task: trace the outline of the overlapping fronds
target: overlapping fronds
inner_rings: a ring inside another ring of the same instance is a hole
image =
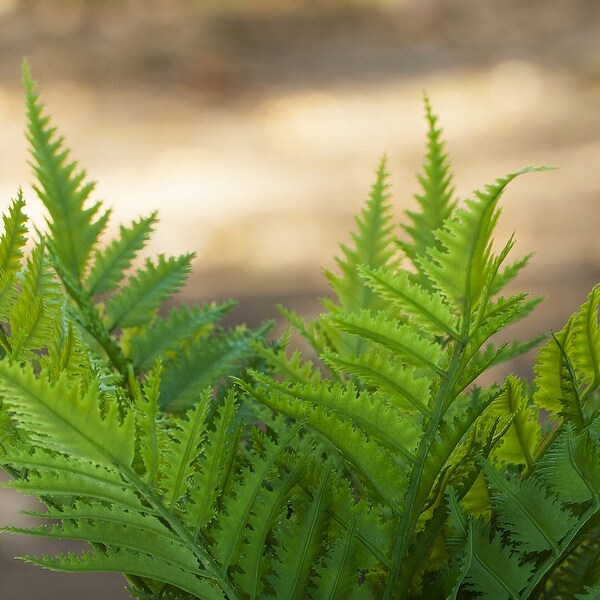
[[[515,241],[494,242],[500,198],[509,182],[532,167],[513,172],[462,203],[454,195],[450,165],[437,121],[426,99],[428,140],[416,210],[407,211],[402,242],[396,239],[386,160],[382,159],[351,244],[342,246],[338,273],[326,273],[334,298],[325,302],[326,313],[311,321],[282,308],[290,323],[312,347],[315,361],[290,348],[290,332],[265,346],[269,327],[224,329],[217,323],[235,304],[228,302],[160,311],[189,275],[192,254],[138,260],[157,220],[154,213],[121,228],[115,240],[104,245],[101,238],[110,213],[89,198],[93,189],[52,127],[25,68],[30,143],[38,193],[48,211],[47,232],[41,233],[25,261],[26,222],[21,192],[4,213],[0,249],[0,462],[15,490],[38,497],[47,509],[30,513],[41,525],[5,529],[13,533],[88,542],[88,552],[24,558],[43,567],[71,572],[116,571],[126,575],[133,596],[148,600],[325,600],[414,600],[477,598],[523,600],[556,600],[597,597],[600,584],[600,362],[599,287],[539,353],[532,385],[514,376],[483,386],[481,378],[492,366],[531,350],[540,339],[499,343],[495,336],[530,313],[538,302],[523,293],[506,293],[505,288],[527,264],[528,257],[507,262]]]

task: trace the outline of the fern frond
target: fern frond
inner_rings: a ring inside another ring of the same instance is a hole
[[[35,247],[28,259],[26,267],[22,275],[21,288],[10,317],[11,335],[11,356],[16,359],[22,358],[27,351],[43,349],[51,337],[52,329],[57,316],[57,308],[63,301],[60,286],[49,263],[45,254],[45,246],[43,242]]]
[[[130,278],[126,286],[108,300],[106,304],[106,313],[110,323],[109,327],[111,331],[119,327],[129,327],[143,325],[150,321],[160,306],[164,302],[177,292],[184,283],[190,271],[190,264],[195,254],[189,253],[176,258],[160,255],[156,264],[147,258],[144,268],[137,270],[135,275]]]
[[[396,361],[393,353],[385,350],[363,352],[360,356],[342,356],[326,354],[323,358],[327,364],[353,375],[363,382],[388,395],[387,404],[413,414],[413,418],[417,420],[419,414],[425,417],[431,417],[431,398],[430,381],[425,377],[417,377],[417,370],[412,367],[400,367]]]
[[[159,576],[160,580],[176,587],[204,600],[226,600],[226,596],[218,586],[212,584],[206,579],[201,579],[192,571],[184,571],[170,562],[149,554],[118,547],[107,546],[97,549],[92,553],[86,552],[80,555],[72,553],[64,554],[53,557],[44,556],[40,557],[28,556],[23,557],[26,561],[40,566],[47,569],[71,572],[114,572],[121,573],[126,565],[127,573],[152,580]]]
[[[359,337],[381,345],[393,352],[397,358],[406,364],[428,369],[439,375],[445,375],[444,370],[447,365],[447,355],[436,341],[421,336],[410,326],[389,318],[385,312],[374,313],[365,310],[358,312],[331,316],[328,320],[335,324],[337,328]]]
[[[531,576],[532,566],[528,564],[522,566],[519,562],[519,555],[511,551],[509,546],[504,545],[499,535],[490,533],[489,526],[485,526],[481,520],[472,520],[464,516],[457,502],[450,501],[449,506],[452,519],[451,523],[458,535],[453,544],[457,547],[464,544],[471,553],[463,558],[462,562],[467,564],[469,568],[463,580],[465,589],[478,593],[478,597],[487,600],[516,600],[521,598],[521,592],[526,586]]]
[[[274,523],[281,517],[282,510],[288,510],[286,505],[289,501],[292,491],[302,477],[306,466],[309,460],[309,451],[305,451],[284,467],[284,473],[279,477],[271,477],[268,481],[269,487],[264,486],[257,497],[251,512],[248,517],[244,543],[240,551],[240,556],[237,564],[242,572],[236,575],[235,578],[252,599],[264,597],[264,580],[269,563],[266,556],[259,550],[264,548]]]
[[[86,208],[90,195],[94,188],[94,183],[85,182],[86,173],[79,170],[75,161],[71,161],[62,137],[57,137],[55,129],[50,126],[50,118],[44,114],[44,107],[29,72],[28,66],[24,63],[23,74],[27,108],[28,133],[34,169],[38,183],[34,185],[34,189],[48,211],[50,218],[48,226],[52,235],[48,242],[51,252],[59,258],[70,274],[77,282],[81,282],[92,251],[107,223],[109,216],[109,210],[98,216],[101,206],[100,201]]]
[[[156,317],[151,326],[141,331],[134,331],[124,342],[127,353],[132,359],[135,372],[144,372],[153,366],[157,358],[162,357],[168,358],[172,356],[185,351],[188,346],[210,331],[213,327],[215,322],[221,318],[235,306],[234,302],[230,301],[218,304],[214,303],[196,307],[190,307],[183,305],[172,308],[166,318]]]
[[[163,501],[171,511],[187,492],[189,479],[195,471],[195,464],[202,450],[202,446],[206,436],[206,419],[212,392],[207,388],[192,408],[187,411],[185,417],[171,420],[168,438],[169,442],[164,449],[164,459],[168,466],[163,467],[163,472],[160,484],[165,491],[163,497]]]
[[[263,339],[269,327],[264,327],[255,331],[248,331],[245,327],[241,326],[232,331],[224,331],[218,330],[199,340],[188,348],[176,363],[165,364],[165,372],[161,385],[161,405],[172,411],[182,410],[190,406],[196,399],[201,390],[210,386],[218,386],[226,376],[239,375],[243,368],[244,361],[253,356],[252,342]]]
[[[312,362],[303,360],[303,356],[301,352],[296,350],[288,357],[286,353],[287,342],[284,338],[283,343],[279,343],[277,348],[273,346],[268,347],[263,344],[257,343],[253,344],[253,348],[257,353],[269,366],[276,374],[285,376],[286,380],[293,382],[302,382],[319,381],[321,377],[319,372]]]
[[[157,220],[157,213],[153,212],[150,216],[133,222],[130,227],[120,226],[120,236],[114,240],[104,249],[95,251],[93,263],[84,285],[90,296],[99,295],[112,291],[119,283],[139,251],[143,248],[149,237]]]
[[[492,452],[493,460],[503,463],[518,465],[526,465],[530,471],[533,466],[533,455],[540,438],[540,428],[537,422],[539,418],[538,413],[528,402],[528,398],[523,389],[523,383],[514,376],[508,376],[502,391],[490,405],[489,413],[491,418],[499,418],[498,429],[504,429],[505,422],[510,424],[504,433],[501,439]]]
[[[426,96],[424,100],[428,132],[427,150],[421,173],[418,178],[422,191],[414,197],[419,205],[419,212],[407,210],[406,214],[412,224],[402,226],[411,238],[411,242],[401,242],[400,244],[406,256],[419,268],[418,257],[425,256],[428,250],[439,246],[439,242],[434,234],[443,224],[453,211],[456,203],[453,199],[454,191],[452,184],[452,175],[447,154],[444,149],[445,144],[442,140],[442,131],[437,125],[438,118],[433,114],[429,100]],[[427,279],[420,279],[419,283],[427,285]]]
[[[369,586],[365,583],[361,587],[357,586],[358,577],[357,542],[355,535],[355,527],[353,523],[342,535],[331,543],[327,552],[316,566],[313,582],[315,589],[311,590],[310,597],[315,600],[373,600],[373,595]]]
[[[593,287],[586,301],[573,317],[573,323],[572,336],[568,352],[577,367],[578,374],[582,388],[582,394],[589,396],[594,391],[600,387],[600,325],[598,321],[600,302],[600,284]]]
[[[507,185],[520,174],[541,170],[534,168],[526,168],[510,174],[490,186],[483,192],[475,192],[476,200],[467,200],[466,207],[458,210],[435,234],[439,247],[429,249],[427,257],[420,258],[420,268],[431,280],[434,286],[467,317],[479,306],[485,286],[493,257],[491,247],[491,236],[500,214],[497,205],[499,199]]]
[[[483,470],[492,491],[492,498],[496,513],[496,519],[503,529],[510,532],[511,538],[519,545],[523,552],[541,552],[550,549],[557,557],[559,553],[559,543],[573,528],[577,520],[576,516],[563,508],[558,498],[542,485],[528,477],[518,482],[501,476],[491,464],[484,460]]]
[[[587,503],[592,501],[600,505],[600,450],[588,434],[584,433],[575,436],[572,425],[567,424],[544,456],[536,471],[541,480],[558,492],[561,499],[566,503]]]
[[[36,377],[31,368],[24,368],[2,361],[0,365],[0,388],[5,406],[17,417],[21,427],[27,430],[32,442],[70,456],[96,460],[98,464],[110,466],[116,463],[127,466],[133,463],[135,435],[133,413],[122,415],[116,402],[107,403],[102,410],[97,387],[91,385],[84,394],[63,375],[53,386],[44,377]]]
[[[360,216],[355,219],[357,230],[352,236],[354,244],[352,248],[342,245],[343,258],[338,258],[337,263],[341,271],[341,277],[326,270],[327,278],[337,298],[336,310],[347,312],[368,308],[378,308],[381,304],[381,300],[365,287],[357,271],[357,267],[364,266],[376,269],[389,263],[394,253],[391,219],[391,207],[389,203],[387,161],[385,157],[380,161],[376,174],[376,180],[372,187],[369,199]]]
[[[227,489],[231,497],[223,500],[223,515],[219,520],[219,532],[216,536],[216,543],[214,547],[215,556],[224,569],[228,568],[232,561],[237,558],[241,550],[247,528],[251,520],[252,513],[260,495],[266,493],[264,482],[270,480],[269,474],[279,456],[299,430],[298,424],[289,431],[281,434],[281,438],[276,444],[264,436],[260,436],[261,456],[255,455],[253,464],[251,469],[244,469],[238,484]],[[262,548],[250,548],[246,544],[244,552],[260,552]]]
[[[370,437],[376,438],[386,448],[405,457],[409,460],[414,460],[414,449],[417,443],[420,430],[414,419],[412,414],[396,410],[383,397],[368,393],[360,393],[351,385],[345,386],[333,384],[327,381],[318,382],[313,380],[309,385],[299,384],[280,384],[261,374],[254,373],[254,379],[271,392],[323,407],[356,424]]]
[[[261,389],[253,389],[246,385],[241,384],[248,393],[265,405],[278,412],[303,421],[314,431],[322,436],[335,448],[339,450],[364,483],[369,486],[377,498],[383,501],[394,511],[400,510],[399,502],[401,491],[406,481],[400,469],[395,462],[393,454],[370,438],[359,428],[353,426],[352,421],[341,417],[339,413],[326,410],[322,406],[308,402],[298,402],[296,396],[289,391],[274,389],[268,393]]]
[[[361,272],[367,283],[372,289],[399,309],[418,326],[426,332],[434,335],[449,336],[456,340],[460,339],[460,334],[457,329],[457,319],[452,309],[439,294],[432,294],[413,280],[408,272],[404,271],[393,273],[386,269],[373,270],[366,268],[361,268]]]
[[[220,408],[211,429],[206,435],[206,442],[203,446],[205,457],[201,464],[201,468],[192,474],[189,486],[189,493],[191,504],[183,517],[187,526],[193,531],[199,532],[213,517],[216,511],[215,502],[221,493],[229,477],[236,453],[240,435],[240,429],[234,422],[238,407],[235,394],[231,390],[226,396],[223,404]]]
[[[15,285],[16,277],[20,269],[23,256],[23,247],[27,240],[27,218],[23,210],[25,203],[21,190],[19,190],[17,198],[13,200],[7,212],[2,217],[5,231],[0,239],[0,320],[6,320],[16,293]]]
[[[327,528],[327,518],[328,498],[331,493],[333,474],[330,468],[324,467],[319,483],[310,502],[299,499],[293,505],[294,512],[290,518],[283,522],[274,534],[278,545],[276,551],[279,562],[275,562],[275,572],[269,579],[277,598],[285,598],[291,600],[304,600],[309,589],[311,579],[315,576],[314,565],[322,554]]]
[[[585,590],[600,585],[600,537],[596,535],[584,540],[570,551],[565,560],[561,565],[552,575],[550,583],[547,587],[549,592],[553,597],[564,598],[576,598],[585,597]]]

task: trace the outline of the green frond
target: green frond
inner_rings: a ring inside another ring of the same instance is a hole
[[[243,368],[244,362],[253,356],[254,352],[252,346],[253,342],[263,339],[267,329],[263,328],[252,332],[241,326],[232,331],[217,330],[190,346],[185,353],[179,356],[177,362],[165,364],[165,370],[161,385],[161,405],[168,410],[177,411],[187,408],[196,400],[200,391],[209,386],[217,387],[225,377],[239,375]]]
[[[600,387],[600,325],[598,320],[600,303],[600,283],[592,288],[587,300],[573,316],[572,336],[569,343],[568,353],[572,360],[576,364],[577,374],[582,386],[582,393],[588,394]]]
[[[367,285],[397,308],[418,327],[433,335],[449,336],[454,339],[460,339],[460,334],[457,329],[457,318],[452,309],[439,294],[431,293],[412,279],[410,274],[406,271],[393,272],[388,269],[382,268],[375,270],[367,268],[360,268],[361,273],[365,280]]]
[[[552,573],[551,583],[547,587],[552,597],[565,598],[576,598],[585,597],[585,590],[600,585],[600,540],[597,535],[595,540],[593,537],[584,540],[570,551],[565,560],[556,571]]]
[[[134,396],[134,402],[138,449],[145,471],[145,480],[149,485],[154,481],[159,469],[159,448],[164,448],[167,438],[165,423],[159,419],[159,407],[160,385],[162,370],[162,362],[158,359],[153,370],[147,373],[143,381],[140,392]]]
[[[211,398],[211,391],[208,387],[202,394],[199,400],[186,413],[184,418],[173,419],[170,423],[168,439],[168,444],[165,444],[163,458],[166,464],[163,468],[160,484],[164,491],[163,501],[171,511],[187,492],[188,488],[188,480],[195,471],[197,461],[202,451],[202,446],[207,434],[206,427],[206,420]]]
[[[420,433],[420,429],[412,414],[401,412],[388,403],[384,397],[365,392],[360,394],[353,385],[332,384],[328,381],[313,381],[308,384],[280,384],[265,376],[255,373],[254,378],[263,388],[279,395],[285,395],[298,401],[320,406],[356,424],[371,438],[376,438],[378,442],[393,452],[402,455],[410,461],[414,460],[414,452]]]
[[[72,457],[67,458],[57,453],[53,454],[37,450],[30,452],[15,448],[2,460],[16,469],[28,469],[26,478],[16,479],[5,485],[24,494],[53,499],[61,503],[68,504],[74,498],[84,498],[88,501],[95,500],[138,511],[154,512],[144,506],[132,486],[125,482],[117,470],[106,467],[101,467],[91,461]]]
[[[234,391],[229,391],[214,421],[211,429],[207,432],[203,450],[204,456],[199,469],[192,474],[188,489],[191,502],[183,516],[187,526],[193,531],[198,531],[206,525],[213,517],[216,511],[215,503],[229,478],[232,466],[234,462],[240,435],[239,427],[234,422],[238,408]]]
[[[62,510],[49,509],[47,513],[38,513],[34,516],[61,520],[59,524],[44,525],[33,528],[23,528],[7,527],[4,531],[49,538],[79,540],[116,548],[122,548],[141,553],[151,555],[155,558],[173,565],[185,572],[206,576],[208,574],[199,567],[197,558],[189,548],[155,516],[124,509],[118,506],[109,506],[96,502],[75,504]]]
[[[95,251],[93,263],[84,285],[90,296],[98,295],[113,291],[123,278],[125,273],[138,253],[145,245],[157,220],[157,213],[153,212],[150,216],[133,222],[130,227],[120,226],[119,237],[114,240],[104,249]]]
[[[186,350],[188,346],[196,342],[211,331],[215,322],[220,319],[236,305],[233,301],[218,303],[213,303],[202,306],[189,307],[184,305],[172,308],[166,317],[156,317],[152,323],[151,327],[145,328],[141,331],[133,330],[124,343],[127,353],[131,358],[136,372],[144,372],[153,366],[157,358],[161,357],[166,360]]]
[[[15,284],[17,275],[21,267],[21,262],[23,258],[23,247],[27,240],[27,218],[23,210],[25,203],[21,190],[19,190],[17,198],[13,200],[7,212],[2,217],[4,228],[4,232],[0,239],[0,320],[7,320],[16,292]]]
[[[112,466],[116,463],[127,468],[134,462],[135,422],[131,410],[124,415],[115,401],[106,403],[102,411],[98,387],[90,385],[84,393],[64,375],[52,386],[44,376],[37,377],[30,367],[22,368],[16,364],[0,361],[0,387],[7,410],[16,417],[20,427],[27,431],[32,443],[51,450],[87,460],[95,460],[100,465]]]
[[[327,270],[325,274],[337,298],[336,310],[348,312],[369,308],[380,308],[382,304],[380,299],[366,288],[356,268],[364,266],[375,269],[388,264],[392,259],[395,252],[391,221],[391,211],[387,166],[387,161],[385,157],[380,161],[376,174],[376,179],[371,190],[370,197],[360,216],[355,219],[357,231],[351,235],[354,243],[352,247],[341,245],[343,257],[335,259],[341,271],[340,277]]]
[[[387,395],[387,403],[412,414],[417,424],[419,414],[425,417],[431,417],[431,409],[430,405],[431,397],[431,382],[425,377],[417,377],[417,370],[413,367],[403,367],[398,364],[393,353],[385,350],[374,350],[363,353],[359,356],[341,356],[328,354],[322,356],[326,363],[331,365],[337,369],[353,375],[363,382]]]
[[[506,531],[510,532],[511,539],[515,541],[523,552],[541,552],[549,550],[556,556],[560,554],[559,543],[574,527],[577,522],[577,517],[569,511],[564,509],[557,496],[538,482],[530,478],[515,481],[502,475],[488,462],[483,461],[483,470],[491,490],[497,523]]]
[[[372,568],[377,560],[381,565],[389,566],[389,555],[393,533],[393,521],[387,517],[390,513],[377,504],[372,505],[363,500],[357,502],[355,494],[348,480],[341,479],[332,494],[333,511],[332,518],[339,523],[344,530],[354,527],[354,534],[362,547],[356,549],[361,558],[361,567],[367,569]]]
[[[55,316],[53,327],[46,341],[47,354],[40,357],[41,369],[46,372],[50,382],[55,382],[63,371],[75,379],[89,383],[92,377],[92,363],[87,348],[78,334],[75,326],[69,318],[66,303],[61,306],[59,310],[53,311]]]
[[[275,552],[278,560],[275,564],[275,573],[268,579],[275,593],[275,598],[285,598],[291,600],[305,600],[309,592],[311,579],[316,575],[314,571],[315,563],[322,557],[327,528],[327,511],[331,494],[333,474],[330,468],[324,467],[319,483],[310,501],[298,498],[293,505],[293,513],[289,519],[283,521],[274,533],[277,544]]]
[[[439,246],[439,242],[433,233],[440,228],[453,211],[456,203],[453,199],[454,191],[452,184],[452,175],[447,153],[445,152],[441,129],[437,125],[438,118],[433,112],[428,98],[424,97],[425,110],[428,127],[427,150],[422,168],[422,173],[417,176],[422,192],[415,196],[419,209],[418,211],[407,210],[406,215],[411,220],[411,225],[401,225],[409,235],[412,241],[400,243],[405,255],[419,268],[418,257],[425,256],[429,249]],[[426,280],[420,280],[421,284],[427,285]]]
[[[250,548],[244,542],[244,538],[256,505],[260,501],[259,496],[267,494],[266,481],[271,482],[270,474],[275,462],[294,436],[298,433],[299,425],[295,425],[290,431],[281,433],[281,437],[277,443],[273,442],[266,436],[256,433],[260,437],[261,455],[255,454],[252,467],[244,469],[238,482],[227,490],[230,496],[223,500],[223,513],[218,522],[219,530],[214,548],[214,555],[225,571],[237,558],[244,544],[244,552],[259,552],[262,548]]]
[[[315,571],[316,576],[312,581],[315,589],[310,591],[310,597],[315,600],[373,600],[373,595],[369,586],[365,584],[359,588],[357,585],[358,579],[357,543],[354,523],[341,536],[330,543],[328,551],[317,564]]]
[[[160,305],[176,293],[183,285],[190,272],[190,264],[194,256],[193,252],[174,258],[160,255],[156,264],[147,258],[144,268],[136,271],[135,275],[130,278],[126,286],[108,300],[106,304],[106,313],[110,324],[109,328],[111,331],[119,327],[128,327],[144,325],[150,321],[156,313]]]
[[[560,497],[566,503],[587,503],[591,501],[600,505],[600,447],[585,433],[575,435],[572,426],[567,424],[544,456],[536,471],[539,477],[549,486],[556,490]]]
[[[94,188],[94,183],[85,182],[86,172],[78,170],[77,163],[69,158],[69,152],[64,146],[64,139],[56,135],[56,130],[50,126],[50,118],[44,114],[44,106],[40,99],[26,63],[23,69],[23,79],[26,98],[28,125],[28,136],[34,169],[38,183],[33,188],[49,212],[48,226],[52,235],[49,241],[49,247],[52,253],[59,257],[71,276],[79,283],[82,279],[91,253],[107,223],[109,216],[109,210],[99,215],[101,203],[97,202],[86,208],[90,195]]]
[[[58,316],[58,307],[63,303],[63,298],[59,284],[45,254],[45,243],[39,243],[33,250],[27,261],[26,268],[22,274],[19,293],[10,316],[11,335],[11,356],[16,359],[22,358],[27,351],[43,349],[51,338],[53,326]]]
[[[27,217],[24,212],[25,202],[23,195],[22,190],[18,190],[17,198],[12,200],[7,212],[2,215],[4,227],[4,232],[0,240],[0,271],[4,277],[14,275],[19,271],[23,254],[23,248],[27,241]]]
[[[400,510],[399,501],[406,479],[394,460],[393,454],[366,435],[360,428],[354,427],[352,421],[309,401],[300,402],[294,394],[277,389],[267,393],[260,389],[254,389],[242,384],[247,393],[273,410],[302,421],[314,431],[325,438],[332,446],[338,450],[365,484],[370,487],[375,496],[396,511]]]
[[[468,317],[479,305],[482,300],[482,294],[488,282],[488,273],[494,259],[491,248],[492,234],[500,214],[497,203],[507,185],[515,178],[521,174],[538,170],[534,168],[526,168],[510,174],[487,187],[484,192],[479,191],[475,192],[476,200],[467,200],[465,207],[456,211],[435,234],[438,246],[429,250],[427,256],[419,259],[420,268],[430,279],[435,288]]]
[[[282,511],[287,512],[287,503],[291,496],[292,491],[302,477],[306,466],[309,460],[309,450],[293,459],[284,468],[280,477],[271,477],[268,481],[269,487],[263,485],[257,497],[251,512],[248,517],[244,543],[240,550],[240,555],[237,564],[242,571],[234,576],[241,586],[249,595],[251,599],[262,598],[264,593],[264,579],[270,562],[263,552],[267,539],[276,520],[281,518]]]
[[[540,437],[539,417],[538,412],[528,401],[528,397],[523,390],[523,383],[517,378],[513,376],[508,376],[502,391],[490,405],[489,412],[491,419],[498,418],[498,429],[505,430],[505,424],[509,424],[501,439],[492,452],[492,457],[494,461],[507,464],[524,465],[529,469],[533,467],[533,456]]]
[[[261,358],[263,358],[270,367],[276,374],[285,376],[286,380],[293,382],[302,382],[319,381],[321,377],[320,373],[311,361],[304,361],[302,353],[296,349],[289,358],[286,353],[286,341],[277,348],[272,346],[268,347],[263,344],[257,343],[253,344],[253,348]]]
[[[534,364],[535,379],[534,380],[535,390],[533,398],[536,405],[548,411],[555,417],[561,412],[561,400],[563,396],[563,380],[564,364],[562,348],[568,347],[568,342],[570,338],[573,323],[570,319],[562,330],[552,336],[539,351]]]
[[[533,255],[529,254],[523,258],[515,261],[495,274],[490,290],[490,296],[494,296],[499,293],[512,281],[519,275],[521,270],[527,266]]]
[[[338,328],[359,337],[381,345],[393,352],[397,358],[406,364],[431,370],[437,375],[443,375],[448,362],[447,354],[435,340],[428,339],[418,334],[412,326],[393,320],[384,312],[373,313],[362,309],[360,312],[334,315],[328,318]]]
[[[461,573],[457,583],[465,582],[463,587],[478,594],[478,598],[486,600],[518,600],[522,598],[521,591],[526,587],[531,576],[532,565],[528,564],[523,565],[519,564],[519,555],[511,551],[510,546],[504,545],[499,534],[491,534],[489,526],[485,526],[481,520],[473,520],[465,517],[456,502],[449,502],[451,524],[455,532],[456,538],[453,543],[455,547],[463,547],[468,552],[460,561],[468,567],[466,574]]]
[[[47,569],[69,572],[122,572],[126,566],[128,574],[153,580],[160,576],[160,581],[173,585],[203,600],[226,600],[226,596],[220,588],[212,584],[208,580],[197,577],[195,573],[190,571],[185,571],[170,562],[152,555],[117,547],[106,546],[102,548],[98,548],[91,552],[85,552],[80,555],[72,553],[62,554],[52,557],[45,556],[39,557],[27,556],[23,557],[26,561],[40,566]]]
[[[592,587],[587,587],[584,592],[575,596],[576,600],[600,600],[600,585]]]

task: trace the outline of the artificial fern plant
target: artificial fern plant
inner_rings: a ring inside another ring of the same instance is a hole
[[[87,541],[88,553],[24,558],[43,567],[63,571],[111,571],[124,573],[131,595],[145,599],[378,599],[437,598],[534,599],[600,598],[600,369],[599,286],[560,332],[548,338],[538,354],[533,383],[511,375],[502,383],[481,388],[478,377],[495,365],[532,349],[541,339],[495,344],[496,334],[529,314],[538,301],[523,294],[501,295],[528,260],[507,261],[515,240],[493,242],[499,199],[512,179],[534,168],[513,172],[461,203],[455,196],[450,167],[435,116],[426,100],[428,140],[416,206],[399,230],[394,220],[385,158],[379,165],[372,190],[349,245],[343,246],[337,272],[325,272],[333,293],[320,317],[308,323],[293,311],[281,311],[313,348],[315,361],[290,348],[290,335],[266,342],[268,328],[227,330],[216,325],[233,303],[173,308],[164,316],[159,307],[183,285],[193,256],[149,258],[128,277],[157,220],[155,213],[131,223],[110,243],[100,242],[111,213],[90,199],[94,188],[53,129],[26,67],[24,73],[29,138],[37,193],[48,211],[45,232],[34,234],[32,251],[23,256],[29,232],[21,191],[4,214],[4,232],[0,240],[0,391],[1,461],[14,489],[39,498],[47,508],[30,514],[43,524],[29,529],[5,528],[6,532]]]

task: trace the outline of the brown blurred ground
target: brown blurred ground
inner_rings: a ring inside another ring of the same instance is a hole
[[[20,85],[20,62],[26,54],[52,114],[78,159],[98,182],[98,195],[114,206],[113,226],[159,208],[163,221],[148,252],[197,251],[196,271],[182,298],[191,302],[233,296],[242,301],[233,319],[253,323],[273,316],[276,301],[309,314],[319,308],[313,298],[326,292],[319,268],[331,265],[338,242],[343,240],[365,198],[380,154],[388,152],[398,213],[410,206],[424,143],[422,93],[427,91],[444,127],[460,197],[513,169],[529,164],[550,164],[558,171],[528,176],[510,186],[505,198],[501,235],[517,230],[517,254],[538,251],[519,286],[548,298],[520,334],[559,327],[600,277],[599,203],[600,199],[600,4],[595,0],[446,0],[366,1],[319,0],[201,2],[0,0],[0,205],[5,206],[18,187],[30,181],[23,132],[24,123]],[[0,599],[126,598],[120,579],[109,576],[96,580],[42,573],[12,561],[11,556],[32,550],[30,540],[0,538]],[[22,499],[3,493],[1,521],[11,521]],[[530,360],[515,366],[526,375]],[[40,223],[40,209],[31,209],[33,219]]]

